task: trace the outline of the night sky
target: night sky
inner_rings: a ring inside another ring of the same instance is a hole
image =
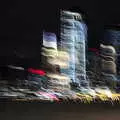
[[[59,32],[59,9],[70,9],[75,11],[78,12],[82,11],[85,15],[85,19],[86,23],[88,26],[88,35],[89,47],[98,47],[99,43],[99,40],[102,40],[103,34],[104,25],[113,24],[119,24],[120,18],[120,10],[119,3],[115,2],[111,2],[107,0],[102,1],[100,0],[76,0],[78,1],[73,0],[72,2],[68,1],[64,2],[64,1],[44,1],[44,2],[40,0],[38,1],[33,0],[33,1],[18,0],[14,1],[10,0],[8,1],[4,0],[0,5],[0,13],[1,17],[0,28],[0,65],[14,63],[12,64],[25,65],[38,66],[39,63],[40,65],[40,52],[42,36],[42,30],[45,30],[51,32],[55,32],[58,36],[59,40],[59,36],[58,34]]]

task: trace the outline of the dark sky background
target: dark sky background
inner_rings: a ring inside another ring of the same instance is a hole
[[[102,40],[103,34],[104,25],[109,24],[119,24],[120,20],[120,10],[119,3],[116,3],[118,2],[112,0],[111,2],[107,0],[102,1],[100,0],[72,0],[72,2],[68,1],[44,1],[38,0],[40,1],[30,0],[32,1],[20,0],[15,1],[9,0],[4,0],[0,5],[0,13],[1,17],[0,28],[0,65],[4,64],[8,64],[12,63],[22,65],[27,64],[25,65],[38,66],[39,63],[40,65],[40,48],[42,37],[41,39],[42,31],[43,29],[47,31],[58,33],[59,25],[59,13],[58,11],[60,8],[65,9],[72,9],[77,12],[83,11],[82,12],[86,15],[85,20],[88,26],[88,35],[89,47],[98,47],[99,40]]]

